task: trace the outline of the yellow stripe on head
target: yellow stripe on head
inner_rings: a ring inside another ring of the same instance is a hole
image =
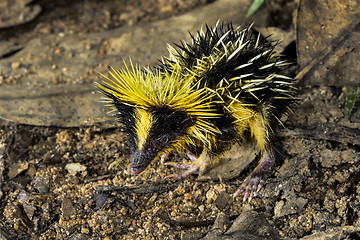
[[[150,109],[157,109],[166,108],[176,112],[183,112],[193,119],[197,119],[195,125],[190,132],[193,136],[198,137],[205,145],[209,145],[208,136],[218,134],[219,130],[213,125],[211,119],[220,117],[216,110],[215,103],[211,102],[216,93],[208,91],[201,85],[199,80],[191,74],[186,76],[176,67],[171,71],[165,71],[163,72],[158,69],[152,71],[135,66],[130,62],[130,66],[125,65],[125,69],[119,70],[110,68],[110,77],[103,76],[108,80],[97,85],[104,93],[113,96],[107,100],[111,104],[114,100],[133,107],[136,109],[135,118],[135,133],[138,138],[138,148],[142,149],[151,128],[156,120],[152,114]]]
[[[136,135],[138,139],[138,148],[140,151],[143,147],[147,138],[148,138],[149,134],[151,128],[155,122],[155,120],[152,113],[143,109],[139,108],[136,110],[135,123],[135,127]]]

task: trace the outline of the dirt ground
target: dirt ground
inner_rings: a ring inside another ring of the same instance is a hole
[[[342,88],[332,87],[306,86],[299,89],[298,104],[284,120],[285,128],[279,130],[278,137],[281,143],[281,156],[271,172],[263,190],[249,203],[231,197],[255,164],[253,163],[237,178],[225,181],[199,181],[195,175],[181,181],[170,180],[164,177],[178,171],[155,162],[140,176],[131,175],[128,167],[127,150],[121,128],[103,128],[98,126],[66,128],[24,125],[0,120],[0,238],[5,239],[201,239],[247,239],[238,237],[238,231],[228,231],[238,226],[240,217],[258,220],[262,226],[268,226],[267,235],[261,235],[260,231],[248,226],[249,232],[260,239],[318,239],[325,236],[341,236],[336,239],[360,239],[360,184],[360,145],[359,138],[360,113],[358,102],[350,120],[344,119],[344,94]],[[125,25],[131,26],[143,22],[153,21],[184,12],[209,3],[205,0],[193,1],[172,0],[168,1],[119,1],[111,0],[101,1],[39,1],[32,2],[42,6],[43,11],[34,20],[24,24],[1,29],[0,34],[3,39],[22,44],[37,36],[61,32],[82,33],[97,32]],[[272,25],[284,28],[290,27],[294,1],[272,1],[266,7],[273,13]],[[279,18],[280,2],[287,2],[284,14]],[[110,169],[109,165],[118,159],[125,159]],[[183,156],[173,156],[178,162]]]

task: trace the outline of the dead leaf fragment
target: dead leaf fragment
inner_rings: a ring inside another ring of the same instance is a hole
[[[8,177],[11,179],[14,178],[22,172],[27,169],[28,169],[29,163],[27,162],[18,162],[11,164],[9,167]]]

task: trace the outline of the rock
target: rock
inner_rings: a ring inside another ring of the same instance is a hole
[[[259,152],[255,142],[245,142],[245,141],[240,144],[242,145],[236,144],[234,145],[229,152],[228,152],[216,163],[202,176],[198,177],[197,181],[210,180],[215,180],[220,179],[221,181],[225,181],[239,177],[241,173],[256,157]]]
[[[74,206],[72,202],[69,198],[64,198],[64,199],[62,203],[61,208],[64,219],[68,219],[76,215],[76,208]]]
[[[223,213],[219,213],[212,227],[212,228],[203,239],[205,240],[209,239],[217,239],[217,238],[221,239],[222,236],[221,235],[228,229],[231,224],[231,222],[228,215],[227,215]]]
[[[222,234],[217,234],[212,230],[208,235],[203,238],[205,240],[209,239],[220,240],[249,240],[247,239],[258,240],[266,239],[270,240],[281,239],[279,234],[275,228],[267,219],[266,215],[250,210],[244,210],[237,218],[233,223],[229,230]],[[226,218],[225,216],[224,221],[226,225]]]
[[[32,186],[33,185],[35,189],[37,189],[40,194],[44,194],[48,193],[49,189],[50,179],[48,175],[42,176],[37,176],[39,175],[35,176],[32,182]]]
[[[342,227],[338,227],[332,228],[322,232],[315,232],[312,234],[299,239],[301,240],[318,240],[337,239],[359,239],[359,237],[360,227],[348,226],[344,226]]]
[[[220,209],[224,209],[227,205],[233,201],[233,197],[229,195],[229,194],[224,191],[222,191],[218,196],[215,201],[216,206]]]
[[[202,235],[201,233],[197,232],[182,232],[180,238],[182,240],[191,240],[200,239]]]
[[[79,163],[70,163],[66,165],[65,168],[70,174],[75,176],[78,172],[85,172],[87,168],[83,165]]]
[[[292,214],[299,213],[300,213],[308,201],[308,200],[301,197],[293,196],[295,195],[290,195],[286,200],[282,200],[276,203],[274,210],[274,217],[277,218]]]
[[[280,239],[279,233],[277,231],[267,219],[266,215],[251,210],[247,210],[242,213],[233,223],[229,230],[224,235],[230,236],[234,239],[255,239],[253,240],[262,239]]]

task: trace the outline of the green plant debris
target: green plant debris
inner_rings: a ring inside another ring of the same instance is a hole
[[[346,93],[345,110],[345,118],[348,119],[349,119],[352,111],[353,110],[356,98],[356,94],[357,90],[358,87],[347,87],[346,89]]]
[[[264,0],[254,0],[254,1],[251,6],[250,6],[246,15],[246,17],[250,17],[259,7],[263,4]]]

